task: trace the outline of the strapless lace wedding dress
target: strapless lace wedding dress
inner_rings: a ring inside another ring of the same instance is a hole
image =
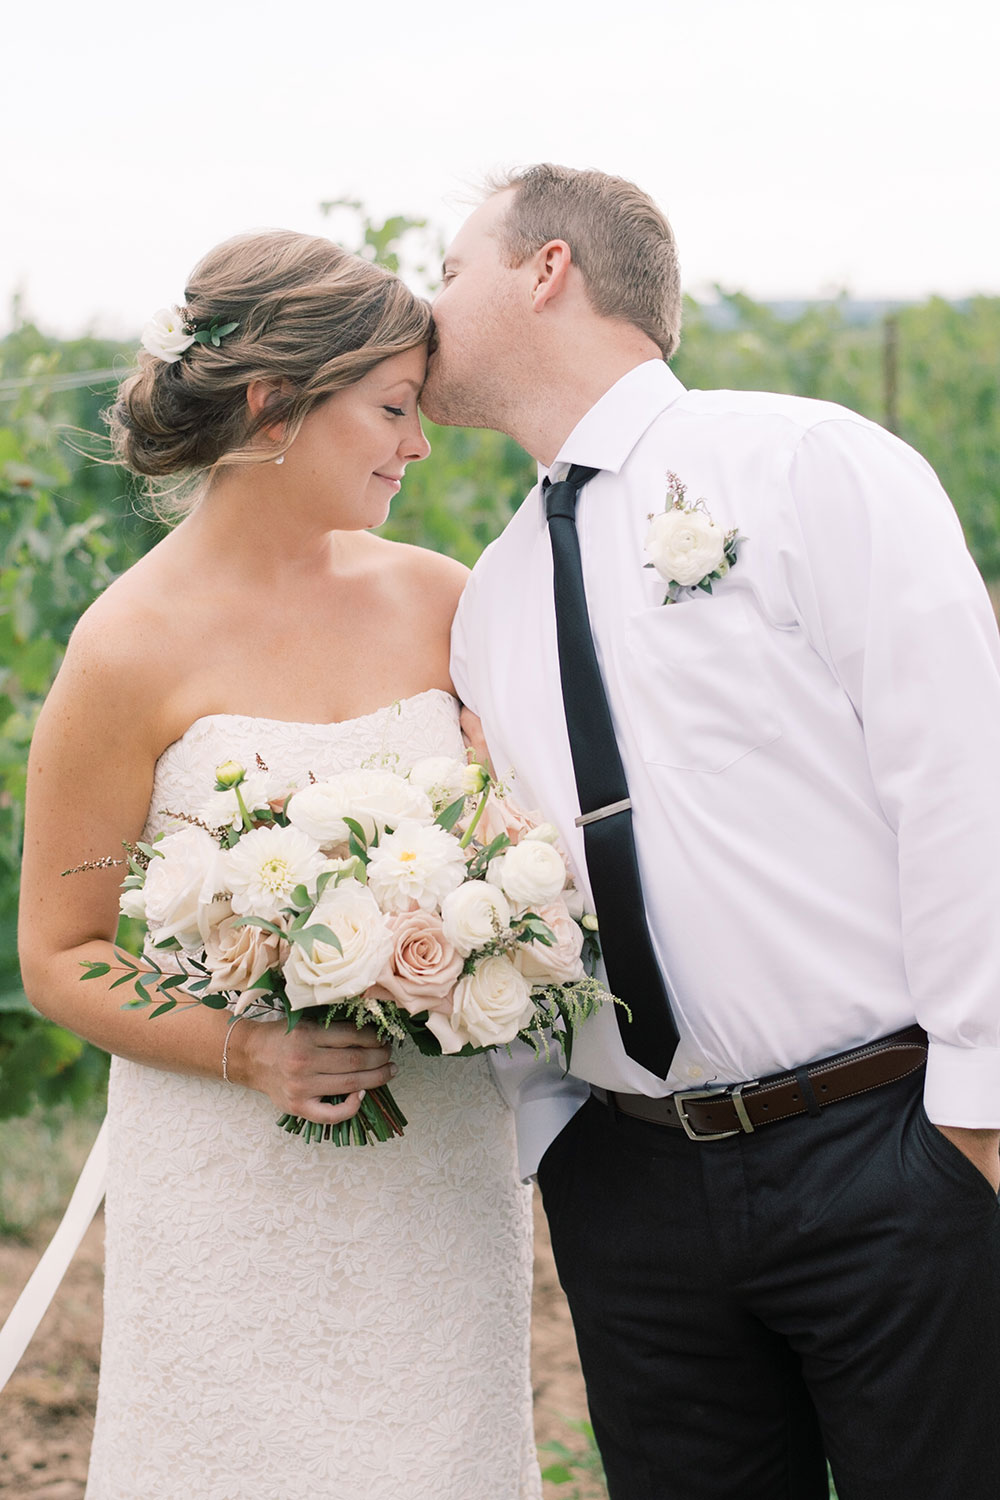
[[[393,1089],[410,1124],[403,1139],[361,1149],[305,1144],[275,1128],[275,1109],[263,1095],[217,1081],[178,1076],[115,1059],[109,1099],[106,1312],[98,1407],[87,1500],[539,1500],[541,1489],[533,1442],[529,1373],[530,1196],[517,1179],[513,1123],[483,1057],[436,1060],[401,1046]],[[374,757],[403,769],[427,754],[463,755],[454,699],[433,689],[360,719],[329,725],[295,724],[226,714],[199,719],[158,761],[147,835],[163,825],[161,810],[197,806],[222,759],[264,759],[274,773],[326,775]],[[152,1021],[137,1012],[135,1025],[184,1025],[181,1014]]]

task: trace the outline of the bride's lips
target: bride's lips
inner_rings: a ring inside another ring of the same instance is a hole
[[[375,476],[392,485],[394,493],[399,491],[401,484],[401,480],[402,476],[396,476],[384,474],[376,471]]]

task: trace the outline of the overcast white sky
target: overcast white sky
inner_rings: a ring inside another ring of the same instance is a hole
[[[163,0],[83,6],[76,0],[21,0],[3,25],[0,327],[7,327],[11,293],[22,290],[28,312],[49,331],[133,334],[151,312],[179,299],[188,269],[210,245],[240,230],[269,224],[326,233],[318,202],[346,194],[364,198],[374,212],[426,215],[451,234],[466,210],[456,199],[490,168],[546,159],[607,170],[639,181],[667,210],[679,238],[687,290],[700,295],[716,282],[762,297],[827,295],[844,287],[857,296],[1000,293],[1000,110],[995,73],[1000,41],[1000,4],[987,0],[596,0],[415,5],[396,0]]]

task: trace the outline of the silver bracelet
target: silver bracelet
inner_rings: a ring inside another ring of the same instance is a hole
[[[240,1015],[233,1018],[228,1024],[222,1055],[222,1080],[228,1083],[230,1080],[228,1072],[228,1051],[231,1036],[236,1025],[242,1020],[249,1018],[245,1015]]]

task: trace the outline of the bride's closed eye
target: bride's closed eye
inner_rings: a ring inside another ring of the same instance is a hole
[[[402,417],[406,415],[405,409],[389,405],[385,405],[383,409],[395,416]]]

